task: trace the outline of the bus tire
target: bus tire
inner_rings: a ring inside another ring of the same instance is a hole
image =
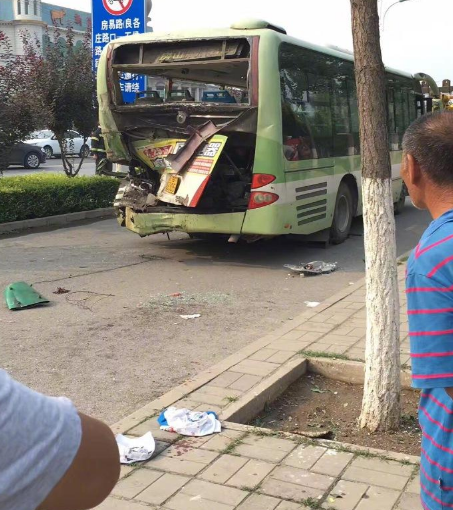
[[[353,199],[353,194],[349,186],[344,182],[342,182],[339,187],[338,193],[336,199],[334,215],[332,226],[330,232],[330,240],[332,244],[337,245],[343,243],[348,238],[350,231],[354,214],[353,209],[354,200]]]
[[[401,214],[403,212],[405,205],[406,198],[406,194],[404,188],[404,186],[401,191],[400,197],[398,201],[394,203],[394,214],[397,215]]]

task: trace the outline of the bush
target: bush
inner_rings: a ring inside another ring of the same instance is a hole
[[[117,179],[106,177],[79,177],[70,179],[63,175],[47,174],[45,175],[31,175],[19,177],[6,177],[0,179],[0,223],[16,221],[90,210],[112,206],[119,184]]]

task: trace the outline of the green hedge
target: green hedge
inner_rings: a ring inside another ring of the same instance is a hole
[[[64,175],[50,174],[31,175],[16,177],[6,177],[0,178],[0,223],[16,221],[90,210],[112,206],[119,184],[118,179],[106,177],[81,177],[69,178]]]

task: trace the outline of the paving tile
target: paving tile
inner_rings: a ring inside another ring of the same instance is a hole
[[[333,483],[336,480],[332,477],[320,474],[287,466],[279,466],[272,473],[271,478],[286,482],[297,484],[326,491]]]
[[[162,477],[164,473],[152,471],[148,469],[137,469],[130,476],[122,480],[120,480],[111,493],[117,496],[129,498],[131,499],[135,497],[161,477]]]
[[[212,405],[223,407],[229,404],[225,397],[210,394],[206,393],[201,390],[198,390],[190,394],[190,399],[195,402],[197,407],[201,404],[204,404],[206,408]]]
[[[335,330],[332,332],[325,336],[322,340],[324,343],[328,343],[338,345],[342,345],[350,347],[357,342],[357,338],[347,335],[337,335],[335,331]]]
[[[146,467],[175,473],[185,475],[196,475],[215,459],[218,455],[218,453],[209,451],[202,449],[196,449],[178,448],[177,444],[164,452],[163,454],[147,463]]]
[[[260,488],[260,492],[271,496],[288,499],[299,501],[310,498],[317,499],[321,499],[325,491],[309,487],[277,480],[273,478],[269,478],[264,481]]]
[[[355,467],[363,469],[368,469],[385,473],[392,474],[400,476],[410,477],[415,471],[416,467],[412,465],[404,465],[398,462],[385,460],[384,459],[374,458],[357,457],[350,466]]]
[[[269,347],[275,348],[279,350],[285,351],[289,351],[293,353],[296,353],[301,350],[305,348],[313,342],[312,340],[308,341],[291,341],[275,340]]]
[[[249,390],[263,379],[261,376],[252,375],[244,374],[246,375],[239,374],[241,377],[229,386],[230,388],[239,390],[245,392]]]
[[[200,475],[202,479],[216,483],[223,484],[232,477],[248,462],[248,458],[243,458],[226,454],[221,456]]]
[[[226,404],[222,407],[211,404],[199,404],[198,406],[193,408],[194,411],[203,412],[207,410],[215,412],[218,416],[228,404],[227,400],[226,402],[225,400]]]
[[[378,487],[370,487],[364,496],[359,504],[356,508],[356,510],[392,510],[395,504],[400,496],[400,491],[391,490]]]
[[[299,331],[296,329],[290,331],[281,337],[282,342],[283,341],[296,341],[302,338],[302,337],[307,333],[303,331]]]
[[[295,328],[297,329],[295,330],[311,332],[327,333],[332,330],[335,326],[333,325],[315,322],[309,321],[308,321]]]
[[[284,363],[294,356],[293,352],[287,351],[278,351],[277,353],[273,355],[267,360],[268,362],[277,363]]]
[[[348,349],[348,347],[349,346],[333,344],[335,345],[330,345],[326,350],[325,352],[327,352],[335,354],[344,354]]]
[[[254,446],[247,444],[242,444],[235,448],[235,453],[242,456],[247,457],[253,458],[273,463],[277,463],[281,461],[286,457],[287,453],[283,451],[276,450],[263,448],[258,448]]]
[[[331,476],[338,477],[352,460],[354,456],[352,453],[340,452],[336,450],[328,449],[324,454],[314,465],[310,470],[314,472]]]
[[[309,446],[305,446],[301,445],[294,450],[283,462],[285,465],[307,470],[311,469],[315,464],[326,452],[326,448]]]
[[[234,505],[230,505],[217,502],[213,502],[200,496],[202,495],[193,496],[182,491],[168,501],[162,509],[179,510],[234,510]]]
[[[133,501],[116,499],[112,497],[109,497],[100,505],[96,507],[96,510],[150,510],[150,507]]]
[[[187,484],[182,491],[183,493],[191,495],[195,497],[201,495],[203,499],[215,502],[233,505],[238,505],[248,496],[249,492],[238,489],[215,484],[201,480],[193,480]]]
[[[308,507],[297,504],[289,501],[282,501],[276,510],[309,510]]]
[[[278,352],[277,350],[267,348],[263,348],[258,351],[252,355],[247,358],[249,359],[259,361],[265,361],[272,356]]]
[[[213,395],[225,398],[230,397],[239,397],[243,394],[241,391],[232,389],[230,387],[226,388],[221,388],[209,385],[205,385],[197,391],[200,393],[206,394]]]
[[[227,481],[227,485],[238,487],[245,487],[253,489],[276,467],[275,464],[268,463],[256,460],[249,460],[236,474]]]
[[[241,377],[241,374],[236,372],[230,372],[228,371],[223,373],[217,377],[209,383],[211,386],[222,387],[226,388],[236,381]]]
[[[178,491],[182,487],[190,481],[190,478],[166,473],[155,482],[136,497],[137,500],[156,505],[160,505]]]
[[[420,494],[420,481],[418,473],[409,484],[405,490],[405,492],[416,494]]]
[[[213,451],[220,452],[229,446],[232,442],[244,434],[238,431],[228,430],[218,434],[214,435],[213,437],[209,437],[207,442],[202,445],[201,448]]]
[[[423,510],[419,495],[410,493],[403,494],[399,503],[396,508],[396,510]]]
[[[268,496],[256,494],[251,494],[236,510],[275,510],[282,500],[275,498]]]
[[[120,474],[120,479],[121,479],[130,474],[136,468],[129,465],[121,465]]]
[[[230,369],[230,371],[235,372],[239,372],[245,374],[260,376],[264,377],[270,374],[278,368],[280,368],[278,364],[271,363],[259,361],[249,360],[248,359],[242,361]]]
[[[363,496],[368,489],[368,485],[364,484],[341,480],[336,485],[327,498],[323,508],[331,508],[335,510],[352,510],[356,508],[357,504],[361,501]]]
[[[399,476],[392,473],[385,473],[381,471],[375,471],[359,467],[355,467],[351,465],[342,476],[343,479],[355,482],[359,482],[377,486],[400,490],[402,490],[408,481],[409,476]]]

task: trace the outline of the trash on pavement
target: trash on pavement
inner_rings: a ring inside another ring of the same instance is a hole
[[[201,412],[191,411],[185,408],[179,409],[170,406],[168,409],[162,412],[158,419],[161,430],[178,433],[182,435],[201,437],[221,432],[221,424],[218,419],[217,414],[211,411]]]
[[[315,302],[305,301],[304,304],[309,308],[315,308],[320,305],[320,302]]]
[[[49,300],[46,299],[29,284],[25,282],[16,282],[7,286],[4,292],[4,297],[7,305],[10,310],[16,310],[34,307],[49,303]]]
[[[57,287],[56,291],[55,291],[52,293],[58,295],[70,293],[70,290],[61,287]]]
[[[322,261],[314,261],[300,266],[290,265],[285,265],[284,267],[291,270],[291,271],[309,276],[313,276],[323,274],[328,274],[333,272],[337,269],[338,265],[337,263],[326,263]]]
[[[185,320],[196,319],[201,317],[201,314],[194,314],[192,315],[180,315],[181,318]]]
[[[131,464],[135,462],[141,462],[150,459],[155,450],[155,441],[151,432],[147,432],[144,436],[137,438],[129,438],[123,435],[119,434],[116,436],[116,440],[119,450],[121,464]]]

